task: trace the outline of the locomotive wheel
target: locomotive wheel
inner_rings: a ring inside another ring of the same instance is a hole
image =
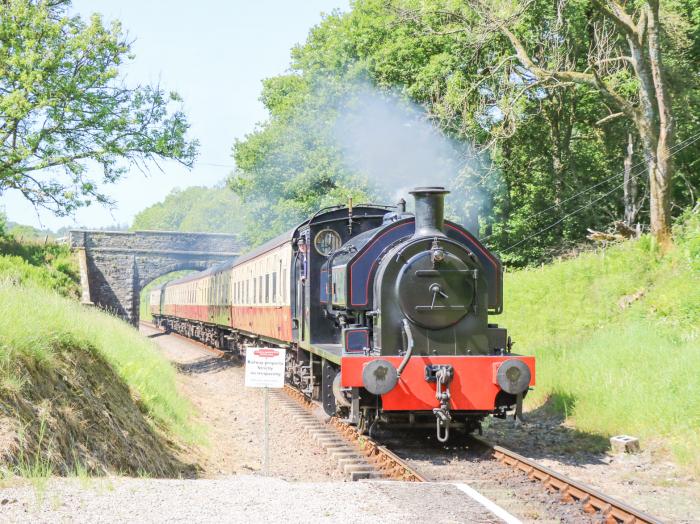
[[[368,435],[373,425],[374,421],[376,417],[372,411],[364,409],[366,410],[362,410],[357,427],[358,432],[362,435]]]
[[[368,426],[366,417],[365,417],[363,413],[359,418],[359,423],[358,421],[357,428],[358,432],[362,435],[366,435],[368,430]]]

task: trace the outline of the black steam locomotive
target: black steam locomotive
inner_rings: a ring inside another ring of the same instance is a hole
[[[519,409],[523,397],[534,382],[535,358],[513,355],[506,330],[488,322],[490,317],[503,311],[502,264],[472,235],[457,224],[444,220],[444,187],[424,187],[414,189],[415,215],[405,212],[405,202],[393,209],[382,206],[338,206],[320,211],[299,226],[236,261],[175,281],[153,291],[150,308],[157,323],[224,349],[242,352],[247,348],[263,344],[287,348],[286,380],[311,397],[322,401],[326,413],[348,419],[365,432],[382,426],[435,427],[438,440],[447,441],[451,427],[467,433],[480,427],[481,420],[489,414],[503,417],[509,409]]]

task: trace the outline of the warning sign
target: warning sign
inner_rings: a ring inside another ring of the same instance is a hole
[[[285,349],[281,348],[247,348],[246,353],[245,378],[245,387],[252,387],[282,388],[284,385],[285,363]]]

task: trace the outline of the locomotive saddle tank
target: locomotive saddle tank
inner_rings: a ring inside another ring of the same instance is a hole
[[[394,211],[384,206],[338,206],[320,211],[291,231],[234,262],[163,286],[152,292],[151,307],[156,323],[235,352],[263,343],[287,348],[287,381],[311,397],[322,401],[326,413],[347,419],[363,431],[375,431],[382,426],[435,428],[437,439],[445,442],[453,429],[465,434],[480,428],[481,419],[490,414],[504,418],[511,408],[519,415],[523,397],[535,382],[535,358],[512,354],[507,330],[489,322],[489,316],[503,312],[503,270],[500,261],[465,229],[444,219],[444,198],[448,191],[441,187],[420,187],[411,192],[415,200],[415,215],[406,212],[404,203]],[[204,312],[190,313],[164,299],[168,287],[189,286],[204,279],[216,280],[231,283],[219,300],[203,297]]]

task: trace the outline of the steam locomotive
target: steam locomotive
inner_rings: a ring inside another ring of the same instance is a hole
[[[415,214],[407,213],[403,199],[398,206],[360,205],[335,206],[321,210],[298,226],[232,262],[175,280],[150,291],[150,310],[156,325],[228,351],[244,354],[247,348],[265,346],[286,348],[286,381],[323,405],[325,412],[355,423],[360,431],[372,433],[386,424],[393,427],[434,428],[438,441],[446,442],[452,429],[464,434],[479,429],[485,415],[505,417],[508,411],[519,413],[523,398],[535,380],[535,358],[511,354],[511,342],[505,329],[489,322],[489,316],[503,312],[503,270],[500,261],[463,227],[444,219],[444,198],[448,191],[441,187],[419,187],[411,192],[415,200]]]

